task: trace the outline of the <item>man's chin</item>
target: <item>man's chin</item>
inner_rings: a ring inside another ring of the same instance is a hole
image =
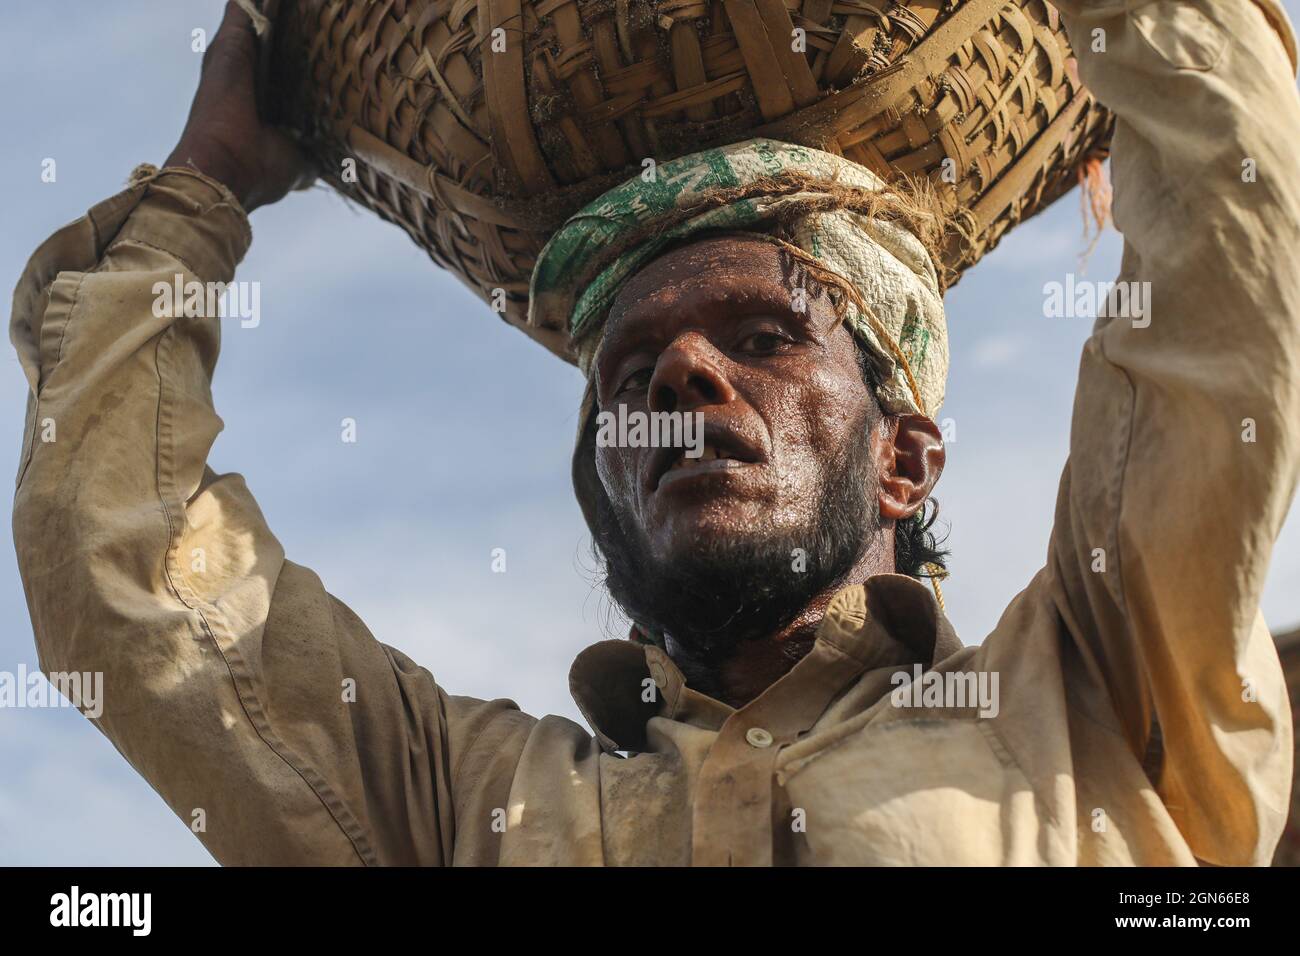
[[[764,528],[737,529],[728,525],[716,535],[698,531],[707,525],[695,525],[696,533],[674,537],[671,547],[644,554],[644,559],[622,564],[607,579],[611,592],[633,619],[671,636],[676,645],[699,662],[716,657],[715,664],[742,644],[785,627],[806,605],[824,581],[817,573],[799,573],[805,564],[811,572],[818,570],[815,560],[792,558],[793,540],[803,540],[805,535],[786,535]]]
[[[791,536],[772,525],[770,512],[760,507],[710,507],[700,506],[675,511],[648,536],[650,557],[663,566],[679,566],[738,555],[768,552]]]

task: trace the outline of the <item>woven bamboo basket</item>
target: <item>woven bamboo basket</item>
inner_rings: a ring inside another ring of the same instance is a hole
[[[959,274],[992,248],[1008,228],[1045,207],[1077,182],[1083,162],[1106,152],[1113,120],[1083,87],[1057,11],[1043,0],[362,0],[262,0],[270,27],[263,44],[267,110],[302,137],[334,187],[403,229],[440,265],[448,268],[525,332],[569,360],[565,330],[527,325],[527,287],[534,256],[563,219],[605,190],[641,171],[646,158],[661,162],[699,149],[761,135],[837,152],[892,180],[900,174],[929,177],[961,212],[973,240],[949,243],[948,265]]]

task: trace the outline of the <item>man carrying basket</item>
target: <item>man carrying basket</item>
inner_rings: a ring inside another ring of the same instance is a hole
[[[1293,35],[1275,3],[1245,0],[1059,1],[1086,83],[1119,118],[1112,151],[1116,223],[1126,236],[1122,280],[1151,283],[1150,320],[1101,319],[1085,348],[1048,560],[980,646],[963,647],[924,583],[941,562],[925,507],[945,461],[936,423],[949,361],[938,251],[948,214],[923,188],[890,190],[876,175],[832,153],[760,138],[664,162],[654,183],[633,177],[568,220],[544,248],[531,278],[529,312],[567,327],[588,383],[573,466],[575,489],[608,570],[609,591],[637,624],[633,640],[597,642],[574,661],[570,687],[591,731],[563,718],[524,716],[511,701],[459,698],[370,632],[310,571],[287,560],[240,477],[214,474],[204,462],[221,424],[210,402],[218,323],[155,315],[153,286],[176,275],[227,283],[252,238],[245,213],[312,178],[291,141],[257,120],[251,22],[233,3],[208,54],[189,122],[173,155],[39,248],[16,290],[11,333],[32,389],[15,505],[15,538],[43,669],[104,672],[103,732],[184,820],[205,808],[204,844],[221,863],[402,864],[1267,864],[1285,819],[1291,773],[1290,713],[1275,652],[1258,607],[1272,543],[1287,513],[1300,465],[1300,159]],[[617,411],[700,415],[701,452],[599,440],[599,416]],[[57,421],[59,441],[37,440],[44,420]]]

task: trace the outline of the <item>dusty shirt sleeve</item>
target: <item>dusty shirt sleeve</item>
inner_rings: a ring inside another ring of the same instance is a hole
[[[1107,690],[1133,752],[1147,765],[1159,794],[1199,859],[1222,864],[1265,862],[1285,818],[1290,777],[1290,717],[1280,666],[1258,607],[1272,549],[1293,497],[1300,457],[1300,113],[1292,66],[1264,5],[1242,0],[1203,2],[1059,2],[1085,83],[1119,116],[1113,147],[1114,219],[1125,240],[1120,283],[1139,283],[1146,312],[1100,318],[1083,352],[1072,422],[1069,461],[1062,479],[1049,558],[1049,578],[1063,627]]]
[[[14,506],[14,538],[42,668],[47,672],[102,672],[102,714],[93,721],[223,864],[436,864],[453,862],[457,825],[489,832],[488,821],[457,821],[458,801],[480,813],[504,804],[511,774],[531,722],[508,701],[487,702],[446,695],[426,671],[374,639],[361,621],[308,570],[287,561],[240,475],[216,475],[205,462],[222,424],[213,407],[210,385],[224,319],[171,317],[159,306],[158,283],[230,281],[251,239],[246,216],[224,188],[190,171],[141,169],[128,188],[50,238],[34,255],[15,292],[10,333],[31,389]]]

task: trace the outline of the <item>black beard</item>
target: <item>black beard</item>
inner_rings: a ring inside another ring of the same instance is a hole
[[[617,511],[597,480],[595,542],[605,561],[607,590],[629,618],[655,633],[669,635],[687,659],[681,663],[691,686],[699,686],[744,643],[770,635],[789,625],[814,596],[843,580],[879,537],[878,478],[870,455],[870,445],[865,436],[849,448],[841,466],[828,475],[808,527],[778,533],[701,541],[687,554],[670,565],[651,557],[643,533],[630,517]],[[804,550],[806,566],[802,573],[795,570],[795,548]]]

